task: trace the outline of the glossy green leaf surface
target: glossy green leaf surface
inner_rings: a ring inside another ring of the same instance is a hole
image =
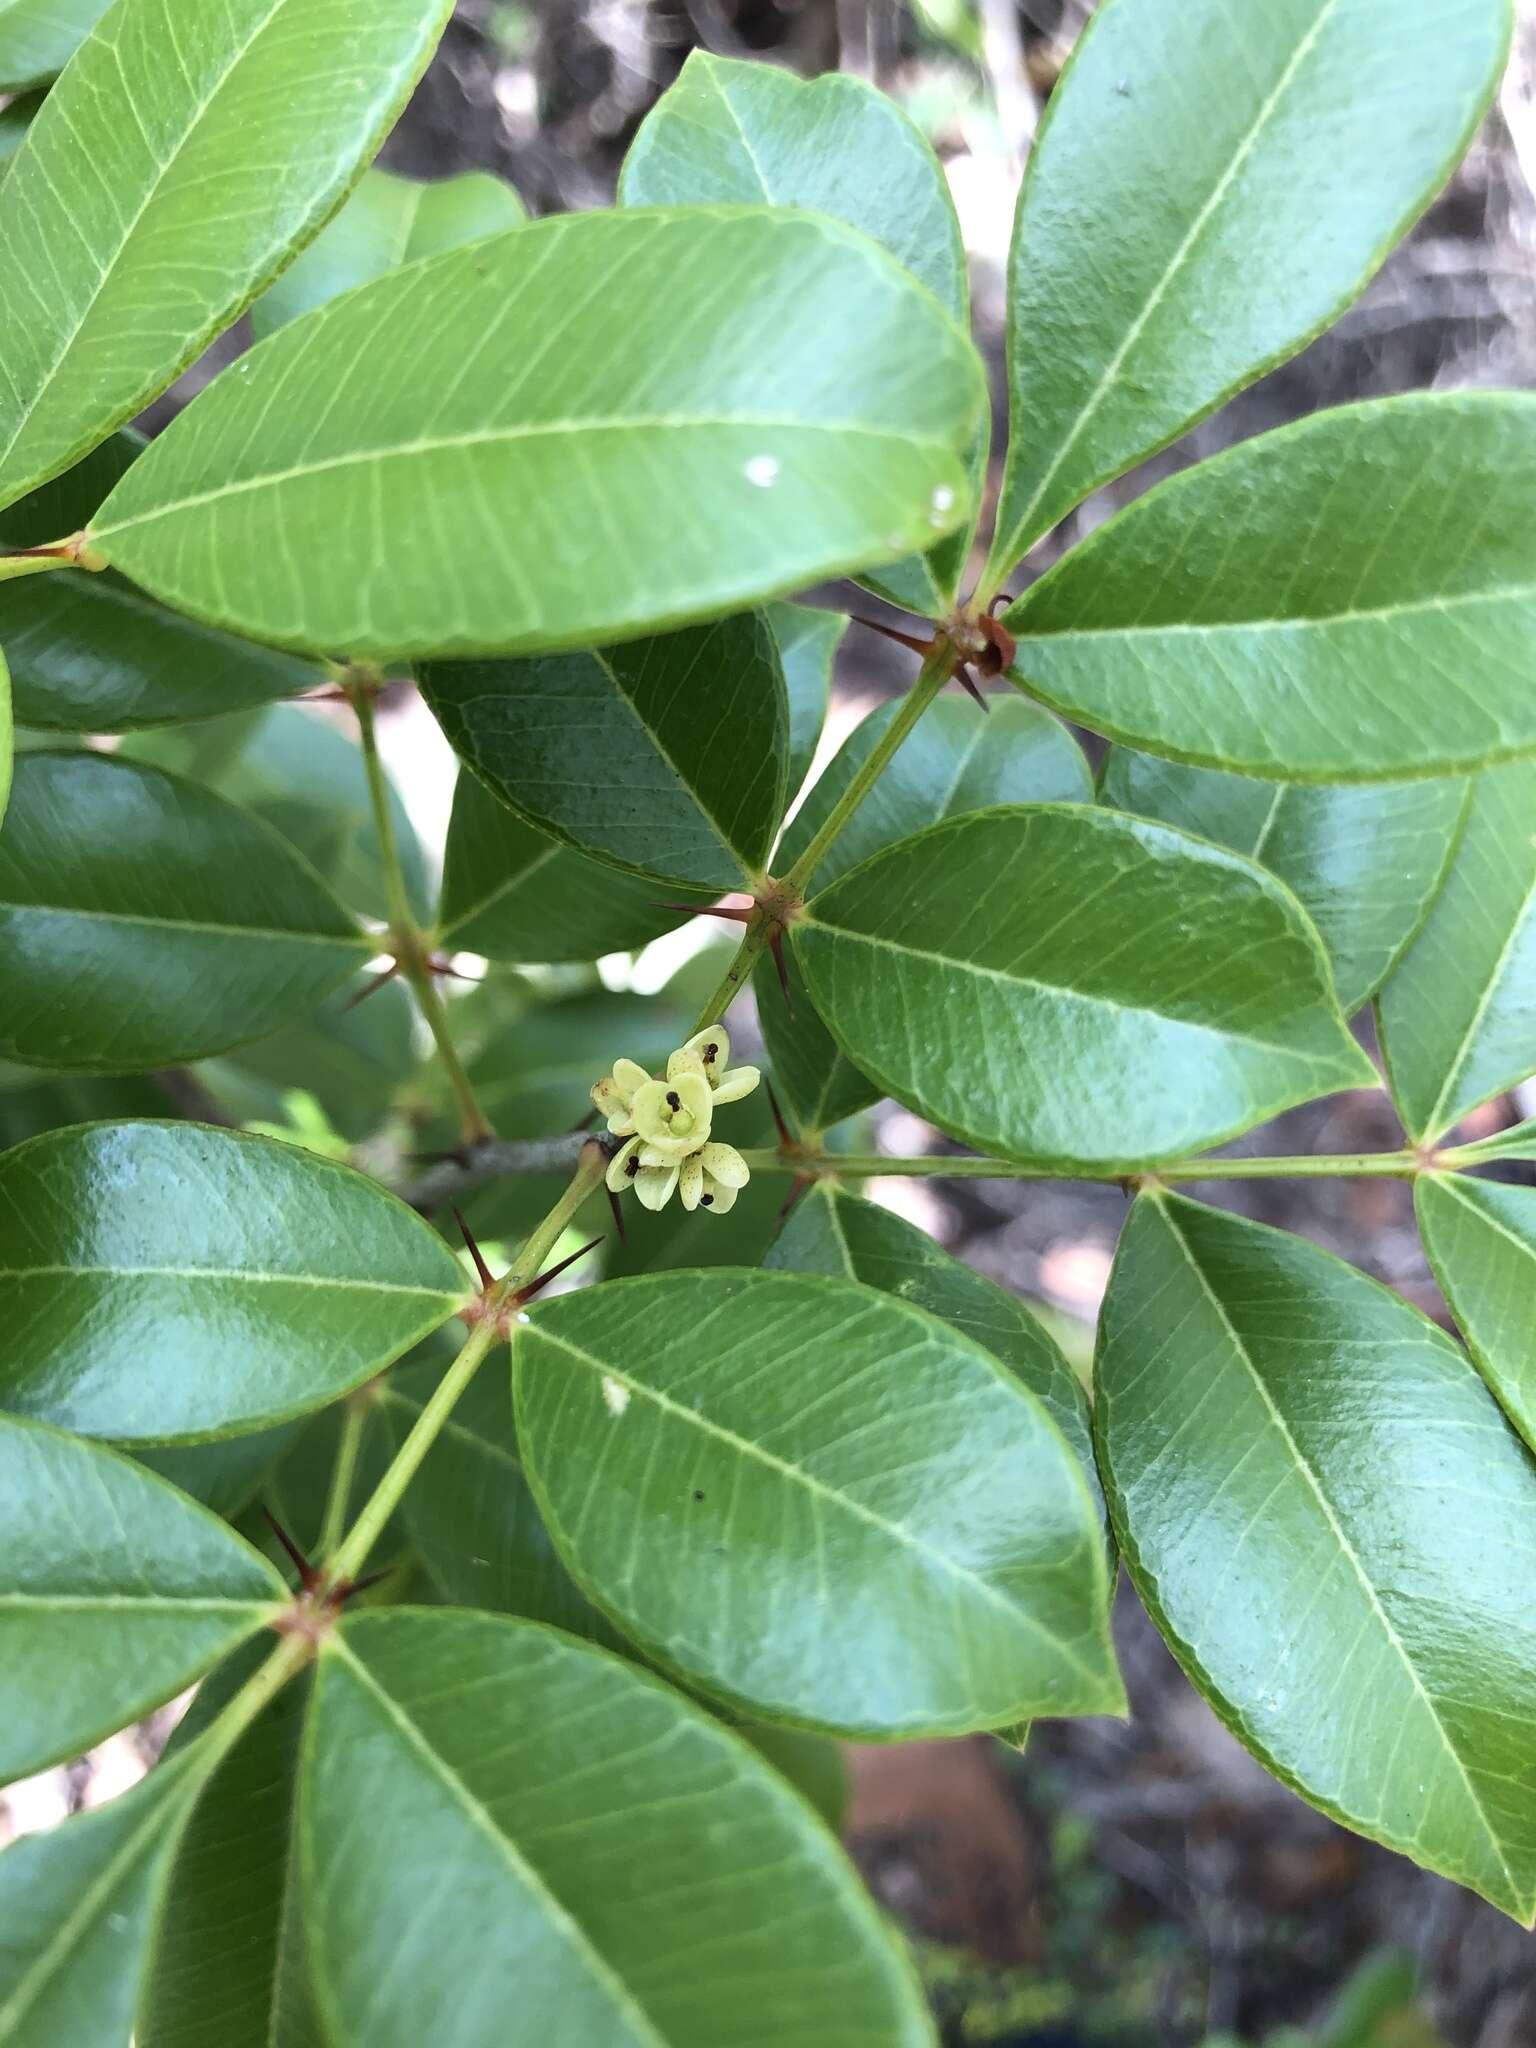
[[[1325,955],[1293,898],[1262,870],[1234,855],[1165,828],[1086,806],[1007,807],[952,819],[876,855],[814,898],[792,934],[815,1004],[845,1052],[888,1093],[971,1145],[1017,1159],[1135,1166],[1211,1147],[1304,1099],[1376,1081],[1374,1067],[1350,1037],[1334,1002]]]
[[[983,715],[969,699],[942,697],[931,706],[818,866],[814,883],[823,888],[864,858],[942,818],[1004,802],[1090,801],[1093,785],[1081,750],[1054,717],[1020,699],[991,699],[991,714]],[[792,949],[786,949],[790,996],[787,1004],[772,961],[758,967],[753,985],[776,1087],[802,1130],[822,1131],[878,1101],[884,1091],[843,1055],[817,1011]],[[900,700],[892,700],[865,717],[818,779],[785,834],[775,862],[780,873],[800,856],[898,713]]]
[[[1292,890],[1312,919],[1329,958],[1341,1008],[1350,1015],[1376,991],[1421,925],[1452,858],[1467,807],[1470,787],[1465,780],[1325,787],[1270,783],[1162,760],[1116,746],[1107,758],[1099,787],[1102,801],[1115,809],[1152,818],[1230,847],[1265,866]]]
[[[823,1182],[797,1205],[765,1262],[771,1269],[817,1273],[854,1280],[927,1310],[976,1341],[1037,1396],[1083,1463],[1095,1489],[1088,1403],[1081,1383],[1045,1329],[1014,1296],[944,1251],[928,1234],[876,1203],[843,1193]]]
[[[935,537],[934,522],[959,516],[964,454],[984,394],[976,351],[944,312],[874,244],[833,222],[764,208],[587,213],[541,221],[391,274],[290,324],[197,398],[114,492],[95,525],[93,542],[109,562],[179,609],[281,645],[364,656],[515,654],[600,645],[734,610]],[[686,520],[657,520],[658,497],[688,508]],[[345,402],[316,406],[316,385]]]
[[[398,978],[354,1004],[350,992],[338,991],[309,1016],[202,1069],[205,1079],[237,1120],[283,1121],[295,1087],[316,1101],[334,1130],[354,1142],[374,1134],[386,1123],[397,1097],[407,1093],[420,1068],[413,1000]]]
[[[445,1600],[457,1606],[491,1610],[548,1622],[573,1634],[607,1641],[613,1633],[576,1587],[555,1552],[529,1490],[518,1448],[507,1375],[491,1366],[471,1383],[412,1481],[401,1511],[413,1550]],[[376,1404],[394,1449],[398,1450],[442,1373],[439,1365],[429,1362],[401,1368],[380,1384]]]
[[[614,1282],[538,1306],[513,1342],[517,1419],[526,1470],[553,1540],[581,1587],[659,1661],[747,1711],[840,1732],[957,1734],[1037,1713],[1117,1712],[1122,1696],[1106,1632],[1107,1581],[1091,1495],[1079,1464],[1040,1402],[969,1338],[900,1300],[843,1279],[727,1268]]]
[[[195,1760],[157,1769],[149,1778],[96,1811],[80,1814],[54,1830],[25,1837],[0,1856],[0,2038],[11,2048],[116,2048],[130,2039],[168,1882],[172,1858],[200,1780]]]
[[[1522,762],[1487,771],[1475,780],[1465,829],[1444,885],[1421,931],[1380,994],[1378,1011],[1382,1046],[1394,1100],[1410,1135],[1424,1140],[1440,1137],[1473,1108],[1536,1071],[1536,762]]]
[[[258,340],[337,295],[413,261],[436,255],[521,223],[527,215],[515,191],[502,180],[486,172],[470,172],[430,184],[370,169],[336,216],[251,310],[251,326]]]
[[[194,1125],[145,1123],[85,1126],[47,1134],[0,1156],[0,1302],[10,1338],[0,1361],[0,1406],[116,1441],[166,1441],[243,1433],[326,1404],[380,1369],[453,1314],[470,1295],[457,1261],[431,1227],[369,1177],[278,1141]]]
[[[323,2048],[304,1963],[294,1820],[298,1750],[311,1689],[304,1678],[287,1685],[239,1740],[208,1781],[175,1850],[160,1931],[141,2004],[135,2048]],[[172,1738],[167,1763],[197,1737],[256,1667],[258,1644],[208,1678]]]
[[[826,1130],[880,1101],[884,1091],[845,1056],[819,1016],[792,945],[782,948],[787,994],[771,957],[760,962],[753,974],[753,992],[773,1086],[794,1125],[802,1135]]]
[[[777,642],[788,696],[789,719],[787,795],[791,800],[798,794],[809,774],[827,716],[836,657],[849,622],[843,614],[797,604],[774,602],[764,607],[764,614]]]
[[[83,1751],[178,1693],[276,1613],[287,1597],[283,1582],[230,1528],[153,1475],[116,1453],[35,1422],[3,1416],[0,1423],[0,1543],[6,1563],[0,1598],[0,1782],[8,1782]]]
[[[485,1616],[399,1612],[347,1621],[322,1655],[303,1770],[301,1828],[312,1953],[328,2038],[338,2048],[494,2048],[546,2039],[636,2048],[744,2048],[767,2041],[830,2048],[920,2048],[934,2039],[916,1982],[828,1830],[748,1746],[674,1692],[611,1656],[534,1625]],[[454,1880],[422,1887],[423,1859]],[[363,1829],[372,1853],[350,1853]]]
[[[430,56],[450,10],[446,0],[234,0],[188,10],[181,0],[120,0],[45,102],[0,193],[0,244],[7,252],[0,299],[0,504],[67,467],[159,393],[323,225],[390,127]]]
[[[763,616],[746,614],[601,651],[554,654],[528,661],[429,665],[420,673],[422,691],[458,756],[501,801],[537,830],[621,868],[667,881],[728,891],[762,870],[783,816],[788,768],[789,708],[777,644]]]
[[[1014,676],[1031,692],[1091,728],[1154,754],[1286,781],[1343,783],[1452,773],[1536,750],[1536,704],[1530,658],[1536,599],[1527,538],[1536,520],[1536,396],[1508,393],[1434,394],[1329,410],[1241,444],[1150,491],[1074,550],[1006,615],[1020,642]]]
[[[590,1090],[620,1056],[630,1058],[650,1071],[660,1071],[669,1052],[687,1038],[686,1021],[653,999],[600,995],[577,997],[535,1008],[489,1039],[468,1066],[478,1098],[501,1137],[536,1138],[572,1128],[591,1111]]]
[[[688,914],[657,907],[655,882],[592,859],[529,825],[490,793],[473,773],[464,772],[458,779],[446,847],[437,936],[444,945],[508,962],[578,963],[637,948],[685,921]]]
[[[27,725],[56,730],[115,732],[179,720],[207,718],[309,689],[323,678],[317,665],[203,626],[170,612],[110,571],[91,575],[49,574],[0,585],[0,641],[11,667],[17,714]],[[41,546],[80,529],[144,448],[143,438],[125,429],[94,450],[64,475],[30,493],[0,516],[0,538],[7,547]]]
[[[1423,1239],[1440,1286],[1485,1380],[1525,1441],[1536,1448],[1536,1190],[1459,1175],[1424,1175],[1415,1183],[1415,1206]]]
[[[39,86],[55,78],[106,10],[111,0],[0,0],[0,93],[12,93]]]
[[[10,682],[4,655],[0,652],[0,822],[4,818],[13,774],[14,740]]]
[[[774,65],[722,58],[697,49],[639,129],[620,174],[619,199],[625,205],[759,204],[803,208],[846,222],[882,245],[931,292],[962,328],[969,323],[969,291],[966,258],[958,220],[940,163],[920,129],[894,101],[862,79],[831,73],[807,82]],[[865,578],[896,603],[935,617],[953,602],[969,546],[979,494],[979,470],[967,482],[968,519],[927,557],[911,556]]]
[[[1052,100],[1029,159],[1009,269],[1011,440],[988,587],[1088,493],[1179,435],[1237,390],[1297,350],[1341,313],[1452,170],[1494,91],[1507,54],[1512,12],[1504,0],[1410,0],[1385,10],[1374,0],[1279,0],[1262,8],[1189,0],[1171,38],[1167,11],[1152,0],[1111,0],[1097,12]]]
[[[165,1066],[222,1051],[304,1014],[366,962],[372,947],[325,884],[268,826],[205,789],[128,761],[82,752],[26,755],[19,761],[0,849],[0,949],[10,966],[0,985],[0,1056],[41,1067],[110,1073]]]
[[[1263,1762],[1334,1818],[1477,1891],[1525,1922],[1536,1908],[1536,1635],[1528,1596],[1536,1549],[1536,1478],[1529,1456],[1459,1347],[1390,1291],[1297,1238],[1175,1198],[1140,1200],[1123,1236],[1101,1324],[1094,1426],[1117,1538],[1138,1589],[1194,1683]]]
[[[823,890],[859,863],[904,838],[946,818],[1005,804],[1092,802],[1094,785],[1082,750],[1055,717],[1019,697],[991,698],[989,715],[959,693],[940,697],[930,706],[816,868],[813,886]],[[780,872],[798,859],[901,711],[901,699],[892,699],[868,715],[850,735],[808,795],[785,834],[777,859]]]
[[[182,1444],[137,1447],[134,1453],[135,1460],[226,1520],[235,1516],[253,1500],[264,1479],[290,1443],[300,1424],[287,1422],[249,1435]]]

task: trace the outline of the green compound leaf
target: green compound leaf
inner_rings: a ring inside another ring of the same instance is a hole
[[[514,1336],[515,1407],[526,1470],[551,1537],[581,1587],[656,1659],[743,1710],[826,1730],[885,1735],[956,1734],[1037,1715],[1120,1711],[1123,1697],[1106,1631],[1107,1578],[1093,1501],[1081,1467],[1038,1399],[967,1337],[901,1300],[840,1279],[726,1268],[616,1281],[539,1306]]]
[[[4,655],[0,652],[0,822],[4,819],[13,774],[14,740],[10,678]]]
[[[127,1441],[165,1442],[244,1433],[327,1404],[383,1367],[461,1308],[471,1294],[457,1261],[430,1227],[369,1177],[284,1143],[196,1125],[143,1122],[86,1126],[46,1134],[0,1156],[0,1311],[10,1336],[0,1361],[0,1406],[85,1433]]]
[[[1011,1294],[943,1251],[926,1233],[877,1204],[847,1195],[822,1181],[794,1211],[765,1261],[770,1269],[818,1273],[858,1281],[921,1307],[958,1329],[982,1346],[1038,1397],[1084,1465],[1092,1489],[1097,1493],[1087,1399],[1082,1385],[1043,1326]]]
[[[965,1142],[1013,1159],[1138,1168],[1217,1144],[1299,1102],[1344,1088],[1374,1085],[1377,1074],[1341,1021],[1318,938],[1290,894],[1254,864],[1181,833],[1086,806],[1007,807],[949,820],[875,856],[815,897],[793,928],[793,941],[817,1008],[845,1053],[890,1094]]]
[[[1467,780],[1328,788],[1269,783],[1153,758],[1116,746],[1107,757],[1099,791],[1105,804],[1214,840],[1263,864],[1292,890],[1312,919],[1329,957],[1341,1009],[1351,1015],[1379,988],[1422,923],[1450,863],[1471,794]]]
[[[1536,1640],[1529,1595],[1536,1554],[1536,1479],[1527,1453],[1460,1349],[1396,1295],[1297,1238],[1172,1197],[1141,1200],[1123,1237],[1101,1323],[1094,1426],[1116,1534],[1138,1590],[1196,1686],[1268,1767],[1334,1818],[1476,1891],[1527,1924],[1536,1908]]]
[[[249,1435],[184,1444],[138,1447],[134,1453],[135,1460],[226,1520],[233,1520],[251,1501],[280,1457],[284,1454],[300,1425],[290,1422]]]
[[[810,771],[829,709],[832,676],[837,654],[849,622],[844,615],[797,604],[774,602],[762,608],[778,645],[788,695],[789,725],[787,794],[791,800],[799,793]]]
[[[499,799],[537,830],[632,873],[726,892],[750,881],[764,869],[787,799],[789,708],[777,644],[764,617],[744,615],[601,651],[549,655],[536,660],[426,666],[420,673],[422,691],[458,755]]]
[[[0,1550],[6,1561],[0,1594],[0,1781],[9,1782],[85,1750],[176,1694],[273,1617],[288,1601],[284,1581],[223,1522],[126,1458],[35,1422],[0,1416]]]
[[[0,1056],[40,1067],[116,1073],[191,1061],[258,1037],[307,1012],[367,960],[371,945],[322,881],[269,827],[207,790],[127,761],[83,753],[26,755],[20,760],[0,848],[0,949],[10,966],[0,985]]]
[[[198,1758],[191,1755],[155,1770],[147,1779],[98,1810],[70,1819],[57,1829],[25,1837],[0,1856],[0,2039],[13,2048],[116,2048],[130,2039],[159,1925],[175,1850],[204,1777]]]
[[[437,939],[444,945],[508,962],[585,963],[614,952],[635,950],[685,921],[690,913],[662,909],[655,901],[656,883],[589,858],[527,824],[490,793],[472,773],[463,772],[457,782],[446,847]],[[707,892],[699,894],[700,905],[712,900]]]
[[[548,1622],[573,1634],[604,1642],[616,1641],[607,1623],[577,1589],[552,1546],[530,1492],[516,1438],[509,1387],[504,1374],[488,1370],[471,1383],[415,1474],[401,1510],[414,1553],[445,1602]],[[398,1369],[380,1384],[375,1404],[397,1453],[442,1374],[442,1366],[430,1362]]]
[[[0,584],[0,640],[11,663],[17,715],[31,727],[84,732],[117,732],[176,721],[209,718],[311,688],[323,679],[317,664],[236,638],[170,613],[111,571],[93,575],[46,575]],[[8,548],[44,545],[81,528],[146,445],[140,435],[124,429],[62,476],[30,493],[0,517],[0,539]]]
[[[251,326],[258,339],[342,293],[408,263],[445,252],[522,223],[528,216],[516,192],[506,182],[486,172],[471,172],[433,183],[421,183],[371,169],[333,220],[251,310]]]
[[[895,102],[861,79],[831,74],[806,82],[771,64],[723,59],[695,49],[677,80],[644,121],[625,160],[619,186],[620,202],[630,206],[742,203],[802,208],[846,222],[882,245],[933,294],[963,329],[969,323],[969,284],[961,231],[941,165],[923,134]],[[897,604],[935,618],[953,604],[973,534],[986,449],[983,436],[967,486],[967,520],[937,548],[867,575],[866,581]]]
[[[1095,730],[1156,754],[1289,782],[1356,782],[1452,773],[1536,750],[1536,696],[1530,684],[1536,589],[1527,539],[1536,521],[1536,396],[1484,393],[1419,395],[1328,411],[1244,443],[1156,488],[1099,529],[1008,612],[1020,642],[1014,676],[1030,692]]]
[[[1261,7],[1189,0],[1171,37],[1167,10],[1146,0],[1110,0],[1099,9],[1055,94],[1032,150],[1017,219],[1009,276],[1010,390],[1014,428],[985,588],[995,588],[1031,545],[1089,493],[1169,442],[1333,322],[1451,172],[1494,92],[1508,51],[1512,12],[1504,0],[1411,0],[1384,10],[1377,0],[1283,0]]]
[[[304,1963],[295,1833],[295,1796],[299,1744],[311,1694],[308,1680],[291,1681],[244,1733],[209,1779],[175,1850],[158,1940],[155,1944],[135,2035],[136,2048],[323,2048]],[[167,1764],[203,1731],[260,1663],[255,1644],[206,1680],[170,1741]]]
[[[823,888],[862,860],[938,819],[1005,802],[1092,800],[1092,782],[1082,752],[1055,718],[1020,699],[993,699],[989,717],[968,701],[945,697],[931,706],[820,863],[814,881]],[[786,1004],[773,962],[759,966],[753,986],[775,1083],[803,1131],[822,1131],[878,1101],[884,1091],[843,1056],[818,1014],[792,951],[786,955],[791,1005]],[[786,833],[775,862],[780,873],[801,855],[901,709],[895,699],[864,718],[812,788]]]
[[[1424,1175],[1415,1184],[1415,1205],[1421,1231],[1437,1278],[1482,1375],[1526,1443],[1536,1445],[1536,1189],[1456,1176]]]
[[[590,1088],[611,1070],[615,1057],[628,1057],[650,1071],[660,1071],[668,1055],[689,1036],[686,1021],[654,1000],[628,996],[579,996],[534,1008],[491,1037],[467,1068],[484,1111],[502,1138],[545,1138],[553,1131],[573,1129],[591,1110]]]
[[[329,2041],[339,2048],[478,2048],[547,2038],[619,2048],[753,2048],[767,2040],[829,2048],[928,2048],[935,2037],[914,1978],[827,1828],[751,1748],[674,1692],[616,1658],[545,1628],[495,1617],[401,1612],[349,1619],[323,1650],[303,1768],[300,1823],[312,1957]],[[425,1866],[455,1874],[452,1883],[421,1884]],[[361,1830],[371,1853],[353,1854]]]
[[[1444,885],[1420,933],[1381,992],[1378,1010],[1383,1051],[1394,1100],[1411,1137],[1437,1140],[1474,1107],[1536,1072],[1536,762],[1522,762],[1487,771],[1475,780],[1467,824]]]
[[[826,888],[863,860],[942,819],[1006,804],[1092,802],[1094,784],[1081,749],[1055,717],[1019,697],[991,698],[989,716],[967,698],[945,695],[931,705],[816,868],[813,879],[817,888]],[[900,712],[900,698],[877,707],[852,733],[807,796],[786,833],[776,860],[780,872],[798,860]]]
[[[182,0],[120,0],[45,102],[0,192],[0,243],[7,255],[0,290],[0,504],[70,465],[159,393],[321,227],[391,126],[427,62],[450,11],[447,0],[234,0],[189,10]]]
[[[0,93],[16,93],[44,84],[55,78],[107,9],[111,0],[0,0]]]
[[[921,542],[961,511],[965,454],[984,392],[980,363],[966,335],[882,250],[834,222],[762,208],[591,213],[541,221],[390,274],[292,323],[198,397],[124,479],[98,517],[91,542],[106,560],[182,611],[284,646],[369,657],[522,654],[603,644],[732,611]],[[658,518],[659,502],[686,509],[683,517]]]

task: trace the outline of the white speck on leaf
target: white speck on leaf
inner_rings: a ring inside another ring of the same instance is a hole
[[[610,1375],[605,1374],[602,1378],[601,1385],[603,1400],[610,1414],[617,1418],[624,1414],[630,1402],[631,1396],[630,1389],[620,1381]]]
[[[937,486],[931,496],[930,523],[937,528],[943,528],[947,522],[947,516],[955,505],[955,492],[950,486]]]
[[[744,474],[747,480],[755,486],[764,489],[772,488],[780,477],[780,463],[775,456],[764,454],[751,458],[745,466]]]

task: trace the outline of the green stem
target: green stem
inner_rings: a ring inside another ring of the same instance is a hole
[[[922,670],[892,722],[781,883],[785,893],[802,897],[816,868],[952,674],[955,652],[946,636],[940,635],[936,646],[926,658]]]
[[[1024,1165],[993,1158],[927,1156],[907,1158],[839,1153],[799,1158],[765,1150],[743,1152],[749,1170],[841,1178],[902,1177],[957,1179],[1117,1181],[1139,1177],[1142,1170],[1110,1167],[1095,1169],[1077,1164],[1056,1168],[1041,1164]],[[1162,1182],[1280,1178],[1415,1178],[1423,1164],[1413,1152],[1383,1154],[1182,1160],[1152,1168],[1146,1177]]]
[[[818,865],[951,675],[955,650],[942,635],[893,721],[787,875],[773,885],[774,896],[787,904],[798,904]],[[759,907],[721,981],[700,1012],[695,1032],[721,1020],[736,996],[742,991],[777,930],[781,929],[780,914],[770,905]]]
[[[189,1783],[189,1791],[203,1785],[286,1683],[310,1661],[314,1653],[314,1642],[297,1633],[284,1636],[279,1644],[186,1752],[189,1757],[197,1757],[197,1767]]]
[[[452,1039],[446,1008],[430,970],[406,888],[390,806],[388,788],[378,750],[370,686],[367,680],[343,675],[343,683],[358,719],[374,819],[385,871],[391,943],[401,969],[413,991],[432,1036],[459,1109],[461,1135],[466,1144],[477,1144],[496,1135],[482,1110]]]
[[[332,1581],[356,1578],[380,1534],[485,1357],[506,1337],[502,1316],[516,1290],[536,1275],[578,1209],[603,1179],[608,1159],[596,1142],[586,1146],[573,1179],[559,1200],[525,1242],[515,1265],[486,1297],[483,1312],[454,1361],[430,1397],[334,1557],[327,1559],[327,1574]]]
[[[80,566],[70,556],[39,551],[34,553],[22,552],[0,555],[0,581],[11,580],[51,571]]]
[[[341,1433],[316,1552],[318,1559],[325,1560],[338,1544],[344,1530],[366,1422],[365,1394],[348,1399],[344,1406]]]

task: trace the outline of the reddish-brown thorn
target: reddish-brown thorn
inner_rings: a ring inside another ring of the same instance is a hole
[[[813,1176],[796,1175],[775,1220],[775,1230],[781,1229],[787,1221],[797,1204],[814,1183]]]
[[[990,707],[984,694],[964,664],[956,663],[953,673],[955,680],[959,681],[984,714],[990,715]]]
[[[347,692],[339,689],[327,689],[303,694],[298,701],[314,704],[325,703],[348,703],[352,701]]]
[[[433,956],[426,962],[429,973],[438,977],[453,978],[466,982],[476,982],[476,978],[456,968],[439,956]]]
[[[914,652],[926,656],[933,651],[934,642],[931,638],[926,640],[891,627],[881,622],[856,614],[850,614],[852,622],[859,624]]]
[[[313,1592],[321,1577],[267,1506],[263,1504],[262,1513],[298,1573],[301,1588],[305,1593]]]
[[[1017,601],[1015,597],[1003,592],[998,592],[992,599],[988,608],[989,615],[995,617],[1000,607],[1010,606]]]
[[[782,1149],[791,1150],[796,1149],[796,1142],[788,1127],[770,1079],[765,1078],[765,1087],[771,1111]]]
[[[450,1204],[451,1212],[460,1230],[466,1246],[473,1261],[483,1289],[489,1291],[494,1284],[494,1280],[478,1245],[462,1213],[457,1205]]]
[[[774,960],[780,987],[788,1014],[793,1019],[795,1015],[795,1010],[783,945],[783,929],[775,930],[769,941],[770,950]]]
[[[627,1234],[620,1197],[611,1189],[606,1190],[616,1232],[620,1243],[627,1244]]]
[[[353,994],[343,1006],[343,1013],[356,1007],[397,976],[400,971],[400,962],[396,960],[376,975],[358,991]]]
[[[750,922],[754,910],[722,906],[701,906],[654,899],[648,899],[650,906],[690,915],[711,916],[744,924]]]
[[[521,1307],[533,1299],[551,1284],[557,1277],[603,1242],[603,1235],[599,1234],[584,1245],[513,1293],[510,1298],[510,1306]]]
[[[395,1567],[387,1567],[354,1581],[342,1581],[327,1595],[328,1603],[339,1606],[352,1597],[369,1589],[391,1575]]]

